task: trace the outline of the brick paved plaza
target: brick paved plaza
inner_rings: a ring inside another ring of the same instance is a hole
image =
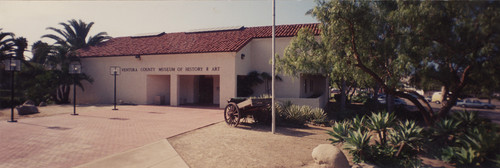
[[[77,107],[78,116],[70,115],[72,108],[67,107],[69,113],[45,117],[19,119],[17,123],[10,123],[6,121],[0,121],[0,167],[71,167],[86,163],[106,156],[139,147],[179,134],[214,123],[223,121],[223,110],[216,108],[197,108],[139,105],[141,106],[119,106],[119,111],[113,111],[111,106],[99,106]]]

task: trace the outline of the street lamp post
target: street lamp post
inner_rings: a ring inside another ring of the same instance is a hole
[[[21,64],[20,60],[14,59],[7,59],[9,60],[4,60],[5,70],[7,71],[11,71],[11,109],[11,120],[7,121],[10,122],[17,122],[17,120],[14,120],[14,85],[15,71],[20,71],[21,69]]]
[[[80,74],[81,74],[81,64],[77,62],[70,64],[69,72],[71,75],[72,73],[74,78],[73,89],[73,98],[74,110],[72,115],[79,115],[76,112],[76,85],[77,75]]]
[[[116,100],[116,76],[119,75],[120,75],[121,69],[119,66],[111,66],[110,69],[110,74],[114,76],[114,108],[111,110],[119,110],[116,107],[116,103],[117,105]]]

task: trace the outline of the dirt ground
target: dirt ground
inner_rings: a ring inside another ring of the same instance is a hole
[[[331,138],[326,132],[332,128],[328,127],[322,127],[310,125],[306,128],[276,127],[276,134],[272,135],[270,126],[250,124],[239,125],[238,127],[229,127],[224,121],[216,124],[212,125],[189,132],[169,138],[168,140],[174,148],[190,167],[216,167],[221,168],[244,167],[301,167],[310,168],[315,167],[314,161],[311,155],[312,151],[317,145],[331,143],[326,139]],[[427,158],[421,158],[425,167],[440,167],[451,168],[451,166],[438,160]],[[337,146],[343,151],[352,166],[352,157],[341,146]]]
[[[309,126],[309,128],[298,128],[276,127],[276,134],[272,135],[270,126],[248,124],[244,124],[237,127],[229,127],[224,121],[216,124],[167,139],[190,167],[270,167],[312,167],[314,162],[311,155],[313,148],[320,144],[328,144],[329,135],[325,133],[330,127]]]

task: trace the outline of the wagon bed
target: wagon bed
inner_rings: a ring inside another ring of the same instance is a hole
[[[241,118],[245,118],[250,115],[252,115],[254,119],[258,122],[266,122],[269,117],[269,109],[272,102],[271,98],[231,98],[228,103],[224,111],[224,119],[228,125],[236,127],[240,122]]]

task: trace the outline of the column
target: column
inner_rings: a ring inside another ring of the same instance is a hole
[[[171,75],[170,80],[170,105],[173,106],[179,106],[179,75]]]
[[[221,75],[220,78],[220,108],[226,108],[224,107],[228,104],[227,101],[229,99],[237,96],[237,80],[236,75],[232,74],[230,75]]]

